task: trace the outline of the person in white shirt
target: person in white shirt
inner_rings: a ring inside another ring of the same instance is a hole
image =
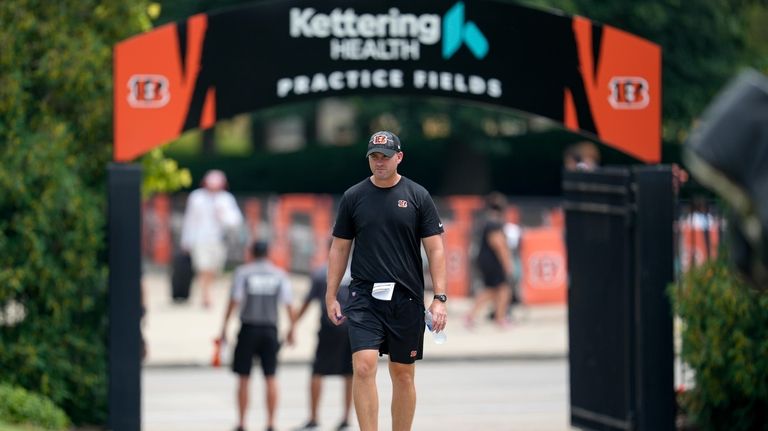
[[[217,277],[221,272],[226,261],[227,252],[224,238],[227,230],[237,228],[243,221],[242,214],[233,195],[227,191],[227,180],[225,174],[219,170],[209,170],[202,180],[202,187],[195,190],[188,197],[183,223],[181,237],[181,248],[190,254],[195,272],[201,289],[203,304],[206,308],[211,307],[211,288]]]

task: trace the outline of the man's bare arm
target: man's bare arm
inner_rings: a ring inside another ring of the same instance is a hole
[[[430,275],[432,279],[434,294],[438,295],[446,293],[446,265],[443,236],[440,234],[423,238],[422,241],[429,264]],[[445,304],[438,300],[433,300],[429,308],[432,314],[434,329],[437,333],[445,328],[447,321],[447,310]]]
[[[352,244],[352,240],[333,237],[332,243],[330,248],[328,260],[327,287],[326,298],[325,298],[328,317],[334,324],[339,325],[344,319],[340,305],[337,300],[337,294],[342,280],[347,267]]]

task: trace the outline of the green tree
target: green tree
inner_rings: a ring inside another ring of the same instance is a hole
[[[51,2],[40,0],[7,0],[0,4],[0,158],[0,277],[0,382],[14,383],[46,396],[65,409],[75,423],[103,423],[106,417],[106,267],[104,259],[105,167],[111,158],[112,108],[112,49],[116,42],[151,27],[145,1],[100,0],[71,0]]]

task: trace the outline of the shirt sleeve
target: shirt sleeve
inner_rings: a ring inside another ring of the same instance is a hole
[[[424,190],[422,201],[422,204],[420,208],[420,224],[419,229],[421,238],[425,238],[431,236],[444,233],[443,224],[441,221],[436,207],[430,195]]]
[[[245,285],[246,279],[241,271],[236,271],[233,277],[233,282],[231,290],[231,299],[238,302],[242,302],[245,296]]]
[[[290,304],[292,301],[292,286],[291,282],[289,278],[286,274],[283,274],[281,283],[280,290],[279,298],[281,303],[286,304]]]
[[[243,217],[236,200],[232,194],[228,193],[223,195],[221,200],[222,206],[220,213],[221,221],[224,226],[232,228],[240,225],[243,221]]]
[[[352,218],[352,214],[347,193],[345,193],[342,197],[340,201],[335,223],[333,229],[333,236],[345,239],[354,239],[355,234],[354,224]]]

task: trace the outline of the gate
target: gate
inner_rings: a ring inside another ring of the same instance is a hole
[[[563,184],[569,276],[569,347],[571,423],[576,427],[599,430],[674,430],[675,401],[673,369],[674,365],[672,313],[666,289],[673,279],[673,227],[674,205],[671,168],[662,166],[626,168],[604,168],[591,172],[565,172]]]

